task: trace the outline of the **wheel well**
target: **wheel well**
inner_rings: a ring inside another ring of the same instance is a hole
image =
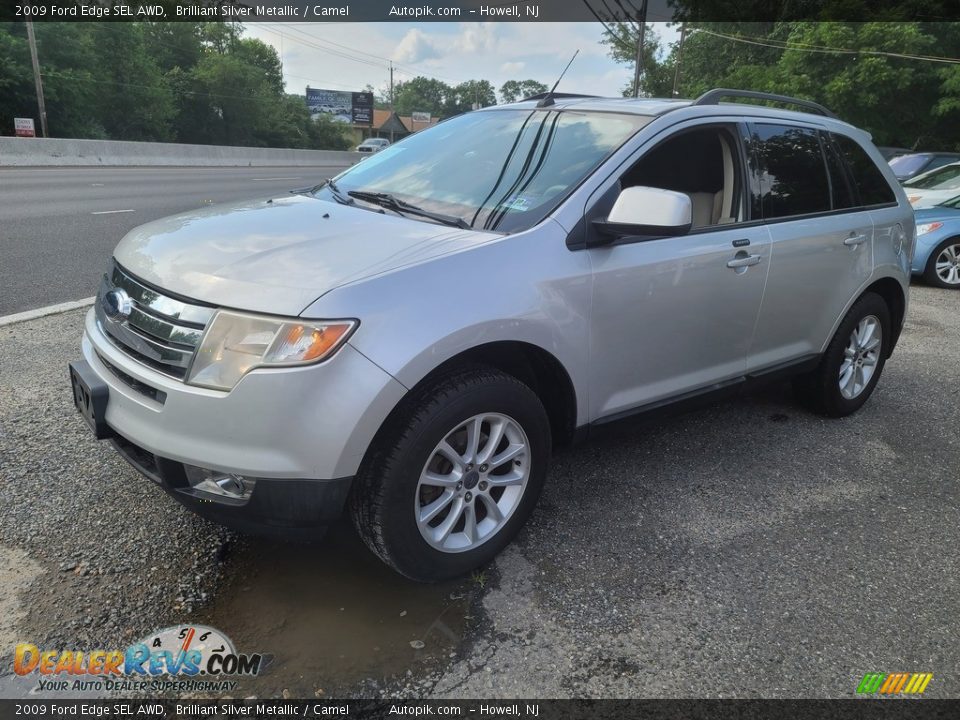
[[[894,278],[886,277],[878,280],[868,287],[865,292],[873,292],[881,296],[885,301],[890,312],[893,335],[893,341],[888,348],[888,356],[892,353],[900,334],[905,313],[906,299],[902,287]]]
[[[538,395],[546,410],[550,421],[552,438],[555,445],[567,445],[573,441],[576,422],[576,396],[573,384],[565,368],[552,354],[534,345],[517,341],[501,341],[474,347],[447,360],[432,371],[420,383],[427,381],[437,375],[462,366],[479,365],[495,368],[516,378],[528,386]]]

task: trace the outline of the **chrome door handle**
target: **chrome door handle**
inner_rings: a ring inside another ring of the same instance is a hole
[[[843,241],[844,245],[849,246],[857,246],[867,241],[867,237],[864,235],[856,235],[847,238]]]
[[[758,264],[761,260],[761,255],[742,255],[730,260],[726,263],[726,266],[733,269],[751,266]]]

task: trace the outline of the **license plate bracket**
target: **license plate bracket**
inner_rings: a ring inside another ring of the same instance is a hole
[[[111,428],[107,425],[105,416],[109,397],[109,388],[92,370],[88,363],[83,361],[69,363],[69,368],[74,404],[81,415],[90,427],[97,439],[106,439],[112,437],[114,433]]]

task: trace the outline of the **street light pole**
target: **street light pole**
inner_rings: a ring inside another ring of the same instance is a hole
[[[39,66],[38,57],[33,25],[32,21],[26,20],[26,26],[29,46],[35,82],[36,92],[41,124],[41,132],[43,137],[48,137],[47,118],[44,99],[41,75]]]

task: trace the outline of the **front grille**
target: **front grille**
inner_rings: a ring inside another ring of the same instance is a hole
[[[214,307],[180,299],[151,286],[133,276],[115,263],[110,273],[104,275],[95,306],[97,322],[107,337],[121,350],[138,361],[168,376],[178,379],[185,377],[206,326],[216,311]],[[116,312],[116,300],[118,296],[126,303],[121,312]],[[111,318],[108,307],[114,311]]]
[[[166,393],[134,378],[117,367],[99,353],[100,352],[96,352],[97,357],[104,366],[118,379],[135,391],[162,405],[166,399]]]

